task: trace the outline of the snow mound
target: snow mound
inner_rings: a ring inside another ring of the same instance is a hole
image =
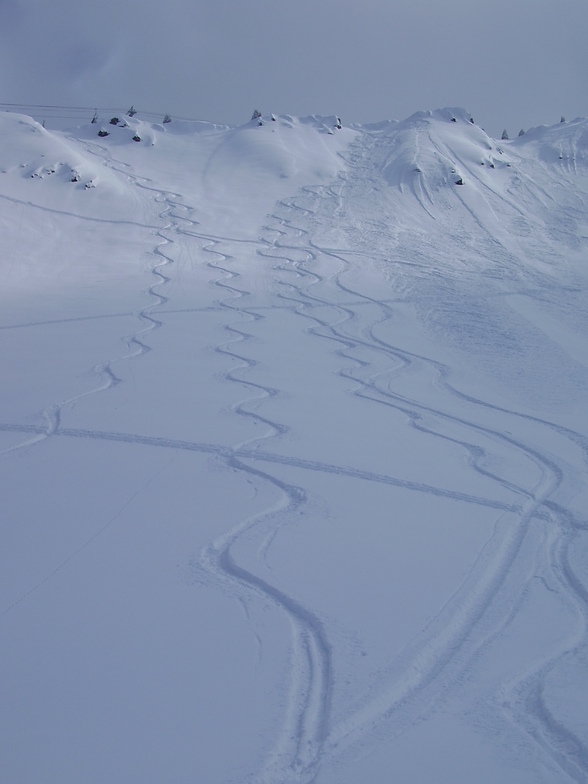
[[[107,166],[85,143],[61,133],[47,130],[31,118],[19,114],[3,113],[0,117],[0,132],[3,142],[0,152],[0,176],[6,176],[11,182],[10,192],[15,199],[29,200],[33,198],[37,203],[53,208],[57,206],[66,210],[74,207],[82,211],[88,208],[92,211],[97,211],[99,202],[112,203],[116,210],[129,203],[128,184],[115,168]],[[84,191],[96,191],[89,200],[77,200]]]
[[[299,119],[287,115],[278,117],[268,115],[228,131],[210,161],[208,171],[210,175],[232,181],[246,173],[248,177],[294,178],[301,177],[308,183],[317,183],[334,179],[342,167],[340,154],[354,135],[353,131],[337,127],[337,118],[312,116]]]
[[[101,168],[72,147],[70,143],[61,136],[45,129],[35,121],[25,116],[5,114],[0,116],[0,132],[4,141],[0,153],[0,172],[26,179],[41,180],[50,178],[54,181],[73,184],[80,188],[97,179]]]

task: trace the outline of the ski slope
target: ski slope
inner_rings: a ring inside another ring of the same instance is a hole
[[[0,481],[3,545],[0,549],[1,739],[2,777],[6,782],[276,784],[354,784],[358,782],[585,782],[588,776],[588,121],[580,120],[531,130],[514,141],[494,141],[461,109],[444,109],[378,125],[337,128],[337,117],[265,117],[238,128],[175,121],[159,125],[128,117],[52,133],[25,116],[0,113],[0,368]]]

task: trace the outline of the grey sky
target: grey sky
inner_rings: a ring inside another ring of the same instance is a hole
[[[520,128],[588,115],[587,0],[295,0],[172,0],[152,6],[143,0],[101,0],[93,3],[65,0],[0,0],[0,102],[129,108],[131,103],[139,109],[232,124],[248,121],[254,108],[267,112],[296,114],[339,114],[345,122],[370,122],[388,118],[403,119],[417,110],[453,106],[465,107],[487,131],[497,136],[505,126],[513,136]]]

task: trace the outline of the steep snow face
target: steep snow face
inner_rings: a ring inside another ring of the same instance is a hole
[[[557,393],[574,413],[584,404],[585,361],[577,351],[587,324],[584,309],[577,298],[586,270],[586,238],[588,234],[588,173],[585,166],[586,120],[531,131],[513,142],[492,140],[461,111],[447,110],[432,113],[418,113],[406,121],[367,132],[362,138],[361,151],[348,178],[359,198],[350,199],[343,243],[353,243],[378,259],[383,270],[388,266],[391,283],[406,286],[406,296],[419,311],[419,318],[458,350],[467,352],[478,371],[490,385],[508,383],[509,388],[537,402],[553,397],[554,391],[542,382],[547,372],[577,381]],[[517,283],[528,291],[541,288],[543,318],[525,295],[509,297]],[[559,312],[557,331],[547,314]],[[512,328],[512,309],[517,310],[518,325]],[[522,339],[526,321],[531,331]],[[489,290],[496,291],[491,304],[488,299]]]
[[[192,781],[273,784],[457,781],[526,784],[584,781],[588,775],[586,666],[588,661],[588,403],[588,221],[587,120],[534,129],[512,142],[491,140],[464,110],[450,108],[363,127],[341,128],[337,117],[261,117],[239,128],[173,121],[154,125],[136,117],[108,118],[65,133],[50,133],[22,115],[0,115],[0,368],[0,490],[4,547],[0,548],[1,724],[3,776],[12,784]]]
[[[432,218],[448,218],[451,211],[457,209],[463,214],[463,207],[492,236],[512,245],[512,236],[529,235],[544,224],[557,235],[557,225],[583,216],[587,186],[586,169],[588,138],[585,120],[530,131],[512,142],[491,140],[463,111],[455,109],[428,113],[420,112],[403,122],[376,134],[384,154],[380,164],[385,180],[401,192],[411,194]],[[562,240],[577,246],[577,231],[570,225],[571,232],[562,231]],[[459,213],[456,221],[464,220]]]
[[[383,171],[387,181],[403,190],[418,187],[431,198],[431,192],[438,192],[445,187],[463,183],[463,170],[459,167],[474,163],[495,163],[490,155],[493,149],[493,143],[482,130],[473,124],[472,119],[460,110],[444,110],[435,112],[419,112],[391,129],[386,135],[388,154]]]

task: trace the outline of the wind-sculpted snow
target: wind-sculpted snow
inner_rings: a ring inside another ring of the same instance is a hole
[[[239,128],[181,122],[149,124],[136,117],[106,118],[60,135],[20,116],[3,115],[0,187],[2,237],[0,463],[4,540],[0,568],[3,675],[2,757],[6,780],[189,782],[279,784],[354,784],[359,781],[584,782],[588,775],[586,666],[588,659],[587,399],[588,124],[581,120],[531,130],[512,142],[492,140],[463,109],[443,109],[397,121],[345,129],[337,117],[260,117]]]

